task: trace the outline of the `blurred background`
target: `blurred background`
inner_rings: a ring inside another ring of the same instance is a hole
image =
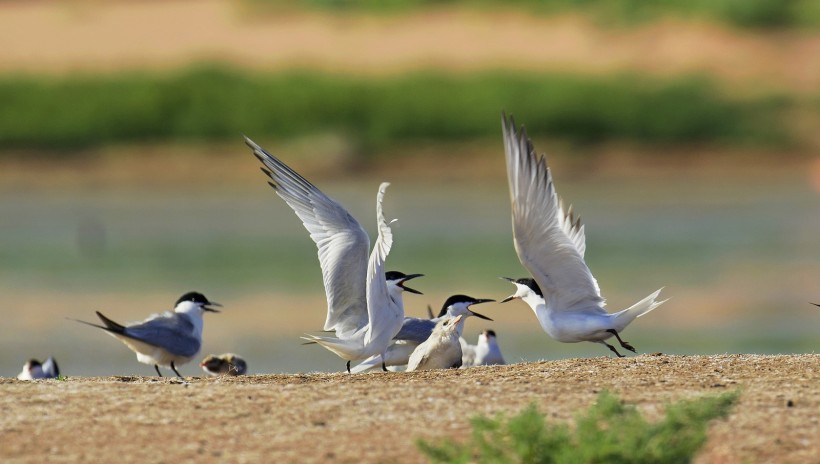
[[[426,275],[412,284],[425,295],[405,295],[406,314],[422,317],[455,292],[500,300],[514,290],[497,276],[525,277],[513,249],[500,123],[502,109],[526,125],[539,151],[548,153],[558,191],[580,213],[587,227],[587,260],[614,312],[661,288],[670,301],[629,328],[623,336],[641,351],[675,354],[817,352],[820,335],[820,273],[820,3],[812,0],[728,0],[645,2],[633,0],[449,0],[298,0],[41,1],[3,0],[0,9],[0,376],[16,376],[26,359],[55,356],[65,375],[154,375],[121,343],[66,318],[95,321],[95,309],[123,323],[169,309],[180,294],[194,289],[225,305],[223,313],[206,315],[203,353],[236,352],[247,358],[251,373],[341,371],[345,362],[319,347],[300,345],[299,334],[322,330],[326,306],[315,247],[295,215],[269,188],[241,136],[246,133],[345,205],[372,234],[375,228],[375,196],[379,181],[391,181],[385,214],[399,219],[387,268]],[[474,344],[480,330],[494,328],[508,361],[611,355],[597,344],[561,344],[546,337],[525,303],[476,307],[496,321],[467,320],[464,336]],[[202,373],[193,362],[180,370],[187,376]]]

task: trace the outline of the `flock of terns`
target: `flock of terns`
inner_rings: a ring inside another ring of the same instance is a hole
[[[380,184],[376,199],[377,236],[371,252],[369,235],[349,212],[294,170],[248,138],[244,139],[260,162],[272,188],[297,215],[317,246],[328,306],[323,330],[334,335],[304,335],[305,344],[318,344],[345,360],[349,374],[373,369],[410,371],[505,363],[493,331],[483,331],[476,346],[467,344],[461,336],[466,318],[473,316],[492,320],[471,310],[471,306],[492,301],[458,294],[447,299],[438,315],[427,319],[405,317],[402,293],[422,293],[405,285],[410,280],[423,275],[386,270],[385,262],[393,244],[392,221],[386,221],[382,205],[389,183]],[[665,301],[658,301],[660,289],[623,311],[608,313],[597,282],[584,261],[585,245],[584,225],[558,197],[545,156],[537,154],[523,126],[518,130],[513,118],[502,114],[502,127],[512,211],[513,238],[516,254],[532,277],[508,279],[516,288],[514,293],[500,302],[521,299],[530,306],[543,330],[554,340],[567,343],[587,341],[602,344],[619,357],[623,356],[609,340],[614,338],[620,348],[635,352],[635,348],[620,337],[623,330],[638,317],[647,314]],[[201,349],[204,312],[219,312],[218,305],[197,292],[188,292],[178,299],[173,311],[156,314],[139,323],[122,325],[97,312],[101,324],[77,321],[103,330],[136,352],[138,362],[154,366],[161,377],[160,367],[171,369],[180,378],[177,367],[193,360]],[[247,364],[238,355],[207,356],[199,365],[211,375],[237,375],[247,372]],[[56,377],[60,372],[52,357],[44,363],[30,360],[18,378]]]

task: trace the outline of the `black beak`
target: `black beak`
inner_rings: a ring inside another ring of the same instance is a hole
[[[409,275],[406,275],[398,284],[399,288],[400,287],[405,291],[416,294],[423,295],[423,293],[419,291],[405,286],[404,283],[409,280],[420,277],[421,277],[425,276],[422,274],[413,274]]]
[[[508,277],[504,277],[500,276],[499,278],[503,280],[506,280],[512,283],[515,283],[516,281],[517,280]]]
[[[218,303],[209,301],[206,305],[203,305],[202,310],[217,313],[222,312],[218,310],[210,307],[208,307],[208,305],[213,306],[222,307],[222,305]]]
[[[472,315],[485,320],[492,321],[494,320],[490,318],[479,313],[477,313],[471,310],[469,310]],[[478,299],[473,303],[471,305],[479,304],[489,302],[493,302],[496,300],[490,299]]]

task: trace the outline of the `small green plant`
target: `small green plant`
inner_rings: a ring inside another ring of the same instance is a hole
[[[54,379],[61,382],[65,382],[67,379],[68,378],[64,375],[59,375]]]
[[[438,445],[420,439],[417,446],[432,462],[463,463],[471,462],[486,463],[667,463],[688,463],[707,440],[707,424],[714,419],[726,417],[739,397],[738,391],[721,395],[681,401],[667,406],[664,418],[656,422],[649,423],[634,406],[622,403],[617,396],[603,391],[590,408],[576,417],[574,429],[563,423],[548,423],[534,404],[508,419],[501,415],[491,418],[480,416],[472,419],[472,435],[465,444],[448,441]]]

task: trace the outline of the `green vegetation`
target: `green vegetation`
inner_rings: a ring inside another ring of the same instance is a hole
[[[607,77],[499,72],[458,75],[430,72],[382,78],[332,75],[318,72],[253,73],[213,66],[195,68],[171,74],[120,73],[115,75],[54,77],[7,76],[0,79],[0,148],[73,150],[107,144],[160,141],[237,139],[244,133],[257,138],[287,138],[333,132],[349,139],[360,153],[370,153],[389,144],[421,139],[440,141],[481,138],[498,139],[500,111],[505,110],[526,122],[534,136],[549,136],[587,143],[616,139],[653,143],[724,143],[735,144],[774,143],[790,140],[784,128],[777,122],[786,99],[758,98],[739,100],[726,98],[712,82],[701,78],[652,79],[630,75]]]
[[[533,404],[508,420],[501,416],[495,418],[479,417],[472,419],[473,431],[470,441],[465,444],[456,444],[449,441],[439,446],[420,440],[418,447],[432,462],[453,463],[479,462],[484,463],[688,463],[705,442],[707,426],[711,420],[726,417],[739,397],[739,392],[735,391],[718,396],[687,400],[668,405],[663,419],[655,423],[648,423],[634,406],[625,405],[614,395],[603,391],[588,411],[577,416],[574,429],[562,424],[549,424]]]
[[[541,14],[554,14],[570,12],[577,12],[591,16],[604,23],[629,24],[667,17],[701,18],[725,23],[740,27],[767,28],[797,27],[812,28],[820,27],[820,6],[816,0],[665,0],[661,1],[629,0],[483,0],[476,1],[452,0],[300,0],[295,2],[282,0],[245,0],[252,6],[279,9],[291,9],[295,6],[305,9],[313,9],[337,11],[400,12],[416,9],[457,5],[461,7],[508,10],[512,7]]]

